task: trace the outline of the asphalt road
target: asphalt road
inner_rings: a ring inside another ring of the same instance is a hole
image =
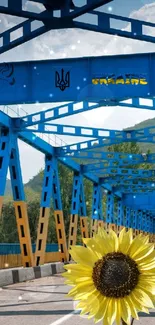
[[[87,320],[85,316],[79,316],[79,312],[74,310],[75,303],[70,298],[66,297],[66,294],[70,288],[64,284],[64,280],[60,275],[56,275],[51,277],[43,278],[27,282],[13,285],[2,288],[0,288],[0,325],[72,325],[94,325],[93,320]],[[134,325],[155,325],[155,310],[151,310],[151,315],[146,315],[142,317],[140,321],[135,321]],[[99,325],[103,323],[100,321]]]

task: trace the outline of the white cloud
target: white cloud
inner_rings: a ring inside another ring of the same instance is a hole
[[[37,60],[48,59],[89,56],[108,55],[123,54],[138,53],[155,51],[155,45],[150,43],[142,42],[114,36],[77,29],[70,29],[66,30],[55,30],[47,33],[0,56],[2,61]],[[60,123],[64,123],[72,125],[81,125],[107,128],[120,129],[134,125],[136,123],[146,119],[155,117],[155,113],[153,111],[145,110],[140,110],[132,108],[108,107],[105,107],[63,119]],[[42,162],[41,161],[38,154],[33,149],[29,149],[26,145],[20,144],[22,162],[25,177],[23,178],[26,180],[34,175],[41,167]],[[155,11],[155,2],[154,4],[146,5],[139,10],[132,13],[131,17],[136,19],[148,21],[154,21]],[[20,18],[1,16],[0,15],[2,30],[9,28],[20,21]],[[49,104],[32,106],[25,105],[25,109],[29,114],[43,108],[52,107],[53,105]],[[69,137],[58,136],[69,143],[76,141],[73,139],[69,139]],[[148,31],[153,35],[154,31],[152,29]],[[51,136],[52,141],[55,141],[55,136]]]

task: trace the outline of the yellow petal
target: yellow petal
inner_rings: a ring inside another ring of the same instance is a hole
[[[130,246],[129,251],[128,253],[131,258],[133,258],[137,256],[146,246],[147,248],[147,246],[146,244],[145,246],[143,242],[141,237],[140,239],[138,235],[137,237],[135,237]]]
[[[100,247],[100,245],[96,242],[94,238],[83,238],[83,242],[87,247],[89,249],[93,252],[95,252],[95,253],[98,257],[100,260],[103,256],[102,250],[103,251]]]
[[[121,325],[121,319],[122,315],[121,314],[121,306],[120,299],[117,299],[117,308],[116,319],[116,323],[117,325]]]
[[[73,296],[79,294],[84,294],[84,295],[90,292],[92,292],[95,290],[95,286],[92,283],[92,281],[86,281],[83,283],[77,284],[74,288],[69,291],[68,296]]]
[[[119,236],[119,251],[125,254],[127,254],[128,251],[130,247],[133,237],[132,229],[130,229],[127,233],[126,230],[127,229],[123,228],[120,233]]]
[[[82,274],[84,272],[87,273],[92,272],[92,267],[87,265],[77,264],[69,264],[62,266],[65,268],[63,269],[74,271],[79,271],[80,273],[80,270]]]
[[[125,299],[121,299],[120,301],[121,305],[121,309],[122,319],[129,325],[130,325],[131,315],[129,305],[128,305],[126,300]]]
[[[97,236],[103,239],[108,239],[108,235],[106,231],[105,231],[103,227],[98,227],[98,231]]]
[[[140,303],[143,306],[150,308],[154,308],[154,306],[151,299],[150,299],[149,295],[137,286],[135,290],[133,292],[136,297],[136,298]]]
[[[103,324],[106,325],[111,325],[109,323],[108,312],[109,308],[109,304],[111,300],[111,298],[107,298],[107,304],[106,309],[103,320]]]
[[[125,298],[129,306],[131,314],[133,318],[139,320],[139,319],[136,308],[131,298],[129,297],[131,296],[126,296]]]
[[[107,319],[109,323],[109,325],[112,325],[116,318],[117,307],[117,303],[116,299],[110,299],[107,311]]]
[[[137,261],[138,264],[143,263],[149,263],[154,260],[155,262],[155,250],[152,251],[152,252],[144,256],[141,257],[143,258],[138,258],[138,257],[134,260]]]
[[[99,309],[96,314],[94,318],[94,322],[96,323],[102,320],[105,314],[108,304],[108,299],[106,297],[102,297],[101,299],[100,297],[100,304]]]
[[[117,252],[118,250],[118,238],[115,232],[111,229],[110,229],[109,233],[109,237],[110,243],[114,252]]]
[[[151,284],[150,282],[149,284],[144,281],[144,283],[139,281],[138,285],[138,289],[139,288],[143,290],[145,290],[143,291],[149,294],[154,295],[155,295],[155,282]],[[149,297],[152,298],[154,297]]]
[[[140,252],[135,252],[132,257],[133,257],[135,261],[138,261],[142,259],[147,256],[154,251],[154,244],[146,244],[148,245],[144,245],[144,247],[142,247]]]
[[[71,250],[69,252],[75,262],[81,264],[79,263],[86,265],[91,266],[93,267],[95,263],[98,259],[97,255],[88,249],[84,247],[80,246],[72,246]]]

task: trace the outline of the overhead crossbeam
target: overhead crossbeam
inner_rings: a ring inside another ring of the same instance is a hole
[[[87,101],[77,102],[70,103],[62,105],[49,109],[44,110],[31,114],[22,117],[16,118],[13,119],[14,123],[14,127],[27,127],[37,125],[41,123],[46,123],[53,120],[66,117],[77,114],[89,111],[100,107],[111,106],[133,107],[144,109],[155,110],[155,99],[153,98],[146,99],[136,98],[130,99],[132,100],[122,102],[116,101],[116,102],[104,100],[97,103],[92,103]],[[145,104],[140,102],[143,100],[143,103],[145,99]],[[146,106],[146,102],[147,100],[148,104]]]
[[[147,181],[147,177],[145,181],[143,180],[122,180],[117,178],[116,180],[114,179],[108,178],[110,179],[106,178],[105,180],[101,179],[100,178],[100,183],[102,184],[107,183],[113,186],[121,186],[119,185],[126,186],[137,186],[150,187],[155,189],[155,182]]]
[[[25,22],[16,26],[15,25],[15,30],[23,28],[22,36],[18,37],[12,42],[10,38],[12,31],[11,29],[1,34],[3,40],[1,48],[0,53],[4,53],[6,51],[10,49],[26,42],[48,31],[53,29],[70,28],[77,28],[100,32],[111,35],[116,35],[133,39],[137,40],[141,40],[154,43],[155,41],[155,37],[147,34],[144,27],[150,27],[154,28],[155,24],[143,21],[135,20],[135,19],[118,16],[112,14],[108,14],[94,10],[92,10],[113,0],[93,1],[87,1],[87,4],[77,8],[78,7],[74,6],[74,10],[70,12],[69,9],[69,3],[61,10],[61,14],[59,18],[53,18],[53,10],[44,11],[39,14],[27,11],[22,10],[21,0],[16,0],[16,2],[9,1],[7,7],[0,6],[0,12],[3,13],[18,16],[25,18],[30,18]],[[33,33],[30,28],[25,32],[24,28],[26,23],[27,26],[31,25],[32,21],[38,21],[43,20],[46,26],[43,26],[43,28],[37,27]],[[97,22],[94,25],[91,20],[89,23],[80,19],[87,13],[88,13],[96,17]],[[124,22],[130,26],[130,30],[123,30],[118,28],[112,21]],[[53,8],[51,4],[47,7],[47,0],[44,7],[49,8]],[[55,20],[56,24],[52,24]]]
[[[92,103],[88,101],[74,102],[69,103],[55,107],[50,109],[44,110],[18,118],[14,118],[14,127],[20,127],[18,126],[27,127],[37,125],[41,123],[46,123],[53,120],[66,117],[77,114],[92,110],[93,109],[98,108],[104,106],[108,106],[109,102],[105,100],[106,101],[102,100],[104,101],[97,103]],[[112,103],[111,101],[111,106],[114,105],[113,101]]]
[[[125,142],[154,143],[155,141],[155,128],[153,127],[149,127],[151,128],[146,128],[138,130],[119,131],[119,130],[105,130],[100,131],[101,136],[97,136],[99,137],[91,140],[85,141],[83,141],[78,143],[74,143],[70,145],[61,146],[63,151],[64,149],[64,153],[73,153],[78,151],[79,153],[82,151],[86,151],[90,149],[95,149],[114,144],[117,144]],[[83,126],[81,129],[84,130]],[[77,132],[79,131],[77,128]],[[86,134],[87,138],[88,134]],[[83,138],[85,135],[84,133]]]
[[[136,169],[131,169],[119,168],[106,168],[100,171],[101,172],[96,171],[96,174],[102,175],[100,177],[105,174],[105,175],[109,175],[108,174],[112,176],[114,175],[131,176],[136,176],[136,178],[141,177],[139,178],[148,177],[155,177],[155,170]],[[86,172],[86,166],[84,169],[84,172]]]
[[[113,14],[107,14],[96,10],[89,13],[96,17],[96,19],[94,19],[95,23],[84,21],[74,21],[74,26],[78,28],[84,29],[97,32],[109,34],[122,37],[144,41],[151,42],[155,43],[155,37],[150,34],[144,32],[146,27],[150,27],[154,28],[155,24],[150,22],[142,21],[126,17],[118,16],[117,16]],[[127,28],[123,29],[118,27],[116,23],[116,21],[120,23],[121,20],[121,22],[125,22],[128,27],[128,30]],[[115,19],[115,23],[114,25],[114,21]]]
[[[150,154],[144,153],[140,154],[136,154],[120,152],[107,152],[99,151],[95,150],[95,148],[90,151],[84,151],[80,152],[74,151],[76,152],[66,153],[67,152],[61,150],[61,148],[55,148],[56,154],[60,157],[69,157],[89,160],[98,160],[103,162],[115,161],[115,162],[119,161],[120,164],[138,164],[146,162],[149,163],[154,163],[155,161],[155,155],[154,153]],[[87,166],[94,166],[94,164],[88,162]],[[97,162],[96,161],[95,165],[99,163]]]
[[[153,72],[155,68],[155,53],[149,53],[147,54],[140,54],[124,55],[105,57],[106,56],[99,57],[77,58],[58,60],[16,62],[7,64],[10,73],[4,74],[2,79],[3,89],[0,100],[1,105],[43,102],[51,102],[84,101],[84,100],[96,102],[104,100],[110,100],[118,101],[136,97],[142,97],[147,98],[155,96],[155,85]],[[1,64],[0,68],[4,68],[5,64]],[[109,65],[112,71],[109,74]]]

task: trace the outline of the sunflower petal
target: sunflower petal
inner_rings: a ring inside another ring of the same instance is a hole
[[[87,265],[93,267],[95,263],[98,259],[97,255],[93,252],[84,247],[80,246],[72,246],[71,250],[69,252],[75,262],[80,263],[81,263],[87,266]]]
[[[108,305],[108,301],[107,297],[102,297],[102,299],[100,301],[100,306],[94,318],[94,322],[96,323],[102,320],[104,316]]]
[[[95,252],[95,253],[98,257],[99,259],[102,258],[103,255],[102,250],[100,246],[95,240],[94,238],[84,238],[82,239],[84,244],[86,245],[89,250],[90,248],[90,251]]]
[[[111,229],[110,228],[109,233],[110,242],[112,246],[114,252],[117,252],[118,250],[119,245],[118,238],[115,232]]]
[[[125,299],[127,302],[129,306],[131,314],[133,318],[139,320],[139,319],[136,308],[131,298],[129,297],[131,296],[126,296]]]
[[[120,299],[117,299],[117,307],[116,320],[116,324],[119,325],[121,324],[121,306]]]
[[[119,236],[119,251],[125,254],[127,254],[128,251],[130,247],[132,240],[133,232],[132,234],[132,229],[130,229],[127,233],[126,230],[127,229],[123,228],[120,233]]]
[[[150,308],[154,308],[153,302],[152,301],[149,296],[145,291],[141,289],[137,286],[137,287],[134,291],[135,296],[136,294],[136,299],[142,304],[140,305]]]
[[[126,300],[125,299],[121,299],[120,302],[121,302],[121,306],[122,318],[126,323],[128,325],[130,325],[131,315],[129,305],[128,305]]]
[[[144,245],[144,247],[140,249],[142,250],[139,252],[135,252],[132,257],[133,257],[135,261],[138,261],[142,259],[147,256],[154,251],[154,244],[146,244],[148,245]]]
[[[109,303],[107,311],[108,315],[108,321],[110,325],[112,325],[116,318],[117,306],[117,304],[116,299],[113,299],[111,298]]]

